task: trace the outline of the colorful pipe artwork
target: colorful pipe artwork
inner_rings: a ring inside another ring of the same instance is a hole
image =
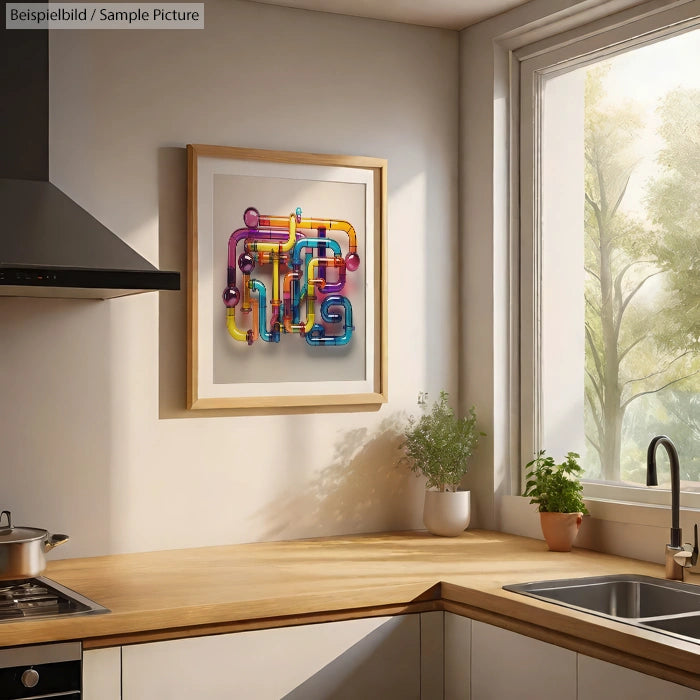
[[[228,240],[227,285],[222,295],[226,309],[227,329],[232,339],[252,345],[257,340],[278,344],[284,334],[299,334],[310,346],[343,346],[350,342],[354,328],[351,302],[343,293],[348,272],[355,272],[360,266],[355,228],[347,221],[303,217],[301,207],[288,216],[261,215],[255,207],[248,207],[243,214],[244,227],[235,230]],[[348,249],[344,257],[341,245],[327,234],[331,231],[347,234]],[[254,275],[257,269],[270,283],[270,289]],[[239,286],[238,269],[243,277]]]

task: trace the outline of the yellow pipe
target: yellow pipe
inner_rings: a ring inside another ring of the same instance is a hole
[[[279,269],[280,255],[273,253],[272,258],[273,271],[272,272],[272,295],[271,304],[272,306],[279,305],[280,301],[279,288]]]
[[[321,290],[325,284],[325,281],[315,277],[315,273],[320,261],[324,261],[324,258],[312,258],[309,262],[307,268],[307,297],[314,297],[314,284],[322,283]]]
[[[311,297],[307,297],[307,317],[306,321],[304,325],[304,329],[305,333],[309,333],[313,327],[315,319],[315,296]]]
[[[318,285],[322,290],[326,282],[324,278],[316,278],[313,273],[320,263],[327,266],[338,267],[344,264],[343,258],[332,258],[312,258],[309,262],[307,268],[307,319],[305,325],[305,333],[310,332],[314,324],[315,316],[315,301],[314,286]]]
[[[299,271],[290,271],[285,275],[283,287],[283,295],[286,299],[285,311],[283,320],[284,328],[288,333],[299,332],[303,326],[302,324],[293,324],[292,321],[291,296],[291,282],[295,279],[299,279],[300,274]]]
[[[349,240],[349,252],[354,253],[357,248],[357,241],[355,229],[349,222],[340,220],[327,220],[310,218],[304,219],[298,224],[299,228],[314,229],[324,228],[327,230],[343,231],[348,234]]]
[[[249,244],[249,250],[259,252],[286,252],[292,249],[296,240],[296,234],[297,222],[295,214],[291,213],[286,221],[281,217],[261,217],[259,225],[263,225],[263,219],[270,222],[270,225],[277,226],[281,226],[288,225],[289,234],[288,239],[284,243],[276,242],[260,242],[254,241]]]
[[[246,341],[246,332],[239,329],[236,324],[235,317],[235,307],[230,307],[232,308],[227,308],[227,328],[229,333],[235,340],[242,341]]]
[[[304,218],[297,222],[295,214],[290,214],[289,218],[274,216],[260,216],[259,227],[267,226],[281,228],[289,226],[290,236],[286,242],[280,246],[278,242],[250,242],[250,250],[257,251],[270,251],[274,250],[287,251],[293,247],[295,241],[297,228],[317,230],[321,228],[328,230],[342,231],[348,234],[349,240],[349,253],[357,253],[357,238],[355,229],[348,221],[340,220],[331,220],[311,218]]]
[[[315,317],[315,302],[314,285],[317,284],[325,285],[325,280],[319,278],[315,278],[312,272],[312,268],[317,268],[320,260],[324,260],[321,258],[312,258],[309,262],[307,268],[307,318],[304,327],[305,332],[309,333],[314,325]]]
[[[312,258],[309,262],[307,268],[307,319],[305,325],[305,333],[310,332],[314,324],[315,310],[315,301],[314,286],[318,285],[322,291],[326,283],[326,279],[314,277],[314,273],[319,264],[323,264],[329,267],[341,267],[346,263],[342,257],[337,256],[326,258]]]
[[[243,285],[242,312],[249,312],[252,308],[251,304],[250,285],[249,281],[250,279],[250,274],[243,273]]]

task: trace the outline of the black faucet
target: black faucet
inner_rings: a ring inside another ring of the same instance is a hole
[[[647,453],[647,486],[657,486],[658,482],[656,466],[656,450],[659,443],[665,447],[669,457],[671,477],[671,515],[672,519],[670,547],[681,547],[682,532],[679,523],[680,495],[680,468],[677,450],[670,438],[664,435],[660,435],[653,438],[650,442]]]
[[[656,450],[659,444],[664,446],[669,457],[671,477],[671,518],[670,543],[666,548],[666,578],[683,581],[683,568],[696,565],[698,557],[698,532],[697,523],[695,527],[695,544],[689,551],[682,546],[682,532],[680,526],[680,468],[677,450],[670,438],[664,435],[660,435],[653,438],[649,445],[647,453],[647,486],[657,486],[658,482],[656,466]]]

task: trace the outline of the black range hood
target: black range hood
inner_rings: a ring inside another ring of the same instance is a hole
[[[3,26],[0,36],[0,207],[0,296],[27,296],[104,299],[150,291],[180,289],[180,273],[173,271],[160,271],[48,180],[48,30],[8,30]]]

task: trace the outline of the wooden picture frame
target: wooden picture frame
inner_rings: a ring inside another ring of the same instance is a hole
[[[387,401],[387,268],[386,235],[387,161],[379,158],[303,153],[192,144],[187,146],[188,167],[187,408],[192,409],[256,409],[349,406],[376,406]],[[342,289],[335,296],[325,290]]]

